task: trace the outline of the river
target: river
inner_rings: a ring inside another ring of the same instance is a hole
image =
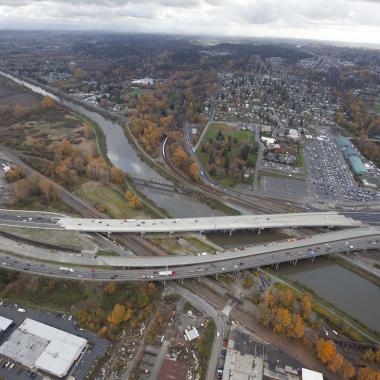
[[[321,258],[312,263],[304,261],[299,263],[295,266],[288,264],[284,264],[280,265],[278,272],[292,281],[297,282],[314,291],[319,297],[324,299],[344,312],[360,321],[369,328],[380,331],[380,288],[366,279],[354,273],[349,270],[334,263],[325,258]]]
[[[126,137],[120,124],[104,117],[98,113],[90,110],[76,103],[60,98],[44,89],[5,73],[0,70],[0,74],[8,78],[40,95],[49,96],[73,111],[85,116],[98,124],[102,130],[106,137],[107,151],[108,156],[112,164],[120,168],[129,175],[146,179],[153,179],[156,181],[169,183],[171,182],[161,176],[138,156],[135,150]],[[223,215],[222,211],[216,210],[201,202],[187,195],[177,193],[158,190],[141,186],[137,186],[138,190],[159,207],[166,210],[171,217],[196,217],[218,215]]]

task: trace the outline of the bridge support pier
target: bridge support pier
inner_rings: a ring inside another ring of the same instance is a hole
[[[276,271],[277,270],[279,266],[279,263],[276,263],[275,266]]]
[[[291,263],[295,266],[296,266],[298,261],[299,260],[295,260]]]
[[[261,229],[259,227],[258,232],[259,236],[261,233]]]
[[[140,235],[142,238],[144,236],[145,232],[141,232]]]
[[[229,236],[233,235],[232,234],[232,230],[229,231]]]
[[[107,232],[107,236],[109,240],[111,237],[111,232]]]

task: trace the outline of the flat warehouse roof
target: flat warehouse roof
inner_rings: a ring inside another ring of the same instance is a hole
[[[319,372],[313,371],[308,369],[302,368],[302,380],[323,380],[323,374]]]
[[[87,340],[34,320],[27,318],[0,348],[0,353],[30,368],[36,367],[57,377],[62,377],[66,375],[72,365],[86,346]]]
[[[0,316],[0,332],[5,331],[10,327],[13,322],[13,321],[7,318]]]

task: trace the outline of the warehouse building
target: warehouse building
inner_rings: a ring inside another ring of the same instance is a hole
[[[11,320],[7,318],[0,316],[0,335],[8,330],[8,328],[14,325],[14,322]]]
[[[65,376],[84,350],[87,344],[87,340],[34,320],[27,318],[9,337],[0,347],[0,354],[9,358],[31,369],[35,368],[54,376],[59,377]]]
[[[366,167],[360,158],[356,156],[352,156],[348,157],[350,164],[354,173],[358,175],[361,175],[368,172]]]

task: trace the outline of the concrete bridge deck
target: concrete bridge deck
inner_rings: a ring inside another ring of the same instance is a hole
[[[208,217],[165,219],[104,219],[74,218],[54,215],[47,213],[39,212],[33,213],[21,211],[0,210],[0,225],[48,229],[58,229],[88,232],[131,233],[168,233],[226,231],[298,227],[358,227],[364,225],[360,220],[335,212],[290,213],[284,214],[249,215]]]

